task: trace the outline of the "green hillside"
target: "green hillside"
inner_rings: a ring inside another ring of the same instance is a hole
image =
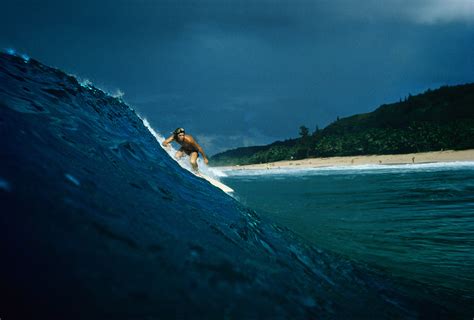
[[[266,146],[261,146],[243,147],[230,150],[214,155],[211,159],[211,165],[225,165],[248,164],[284,160],[288,158],[288,153],[299,143],[299,139],[290,139],[283,141],[278,141]]]
[[[214,155],[211,159],[213,165],[225,165],[248,164],[314,157],[321,157],[378,154],[390,154],[435,151],[446,149],[453,149],[457,150],[474,148],[474,83],[455,86],[446,86],[414,96],[410,96],[403,101],[395,103],[382,105],[373,112],[363,114],[359,114],[338,120],[323,129],[309,134],[303,125],[300,129],[300,138],[276,142],[266,146],[239,148]]]

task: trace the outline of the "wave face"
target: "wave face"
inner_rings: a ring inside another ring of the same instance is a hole
[[[0,131],[1,135],[0,200],[0,246],[2,254],[1,305],[2,318],[85,318],[89,319],[236,318],[367,318],[409,318],[456,315],[456,311],[448,305],[433,304],[423,289],[401,283],[369,268],[312,247],[292,233],[265,220],[224,193],[180,167],[162,148],[134,111],[122,102],[91,86],[81,86],[74,77],[35,61],[0,53]]]

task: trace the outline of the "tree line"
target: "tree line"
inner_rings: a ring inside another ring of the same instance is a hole
[[[313,157],[351,156],[360,155],[387,154],[399,154],[417,152],[435,151],[451,149],[457,150],[474,148],[474,84],[468,84],[450,87],[445,86],[435,90],[429,90],[419,95],[414,96],[410,95],[406,98],[396,103],[383,105],[372,112],[335,120],[332,124],[321,130],[316,125],[316,130],[311,133],[308,127],[302,124],[299,128],[299,138],[276,142],[266,146],[246,148],[239,148],[215,155],[211,160],[216,165],[252,164]]]

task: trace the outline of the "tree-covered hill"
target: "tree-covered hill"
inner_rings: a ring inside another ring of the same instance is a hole
[[[287,159],[288,150],[290,150],[298,144],[299,139],[289,139],[284,141],[278,141],[266,146],[261,146],[243,147],[230,150],[214,155],[211,159],[211,165],[226,165],[247,164],[264,162],[265,161],[255,159],[255,157],[260,157],[260,155],[265,155],[269,156],[273,159],[278,159],[268,161],[277,161]]]
[[[339,119],[322,130],[317,130],[310,135],[305,126],[300,127],[300,138],[287,140],[283,142],[276,142],[266,146],[239,148],[214,155],[211,160],[214,165],[224,165],[247,164],[316,157],[342,156],[376,154],[391,154],[432,151],[447,149],[465,149],[474,148],[474,83],[455,86],[444,86],[436,90],[429,90],[424,93],[414,96],[409,96],[405,99],[396,103],[382,105],[373,112],[351,116],[343,119]]]

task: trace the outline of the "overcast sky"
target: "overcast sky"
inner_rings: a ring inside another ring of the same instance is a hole
[[[59,1],[17,0],[1,2],[0,21],[0,48],[13,48],[38,60],[90,81],[97,86],[112,93],[120,91],[124,93],[124,99],[160,133],[167,135],[177,127],[185,127],[210,154],[240,146],[259,145],[297,136],[299,125],[307,125],[312,132],[317,124],[321,129],[337,118],[370,111],[383,104],[439,86],[474,82],[474,0],[353,0],[306,0],[266,1],[229,0],[165,1],[155,0]]]

